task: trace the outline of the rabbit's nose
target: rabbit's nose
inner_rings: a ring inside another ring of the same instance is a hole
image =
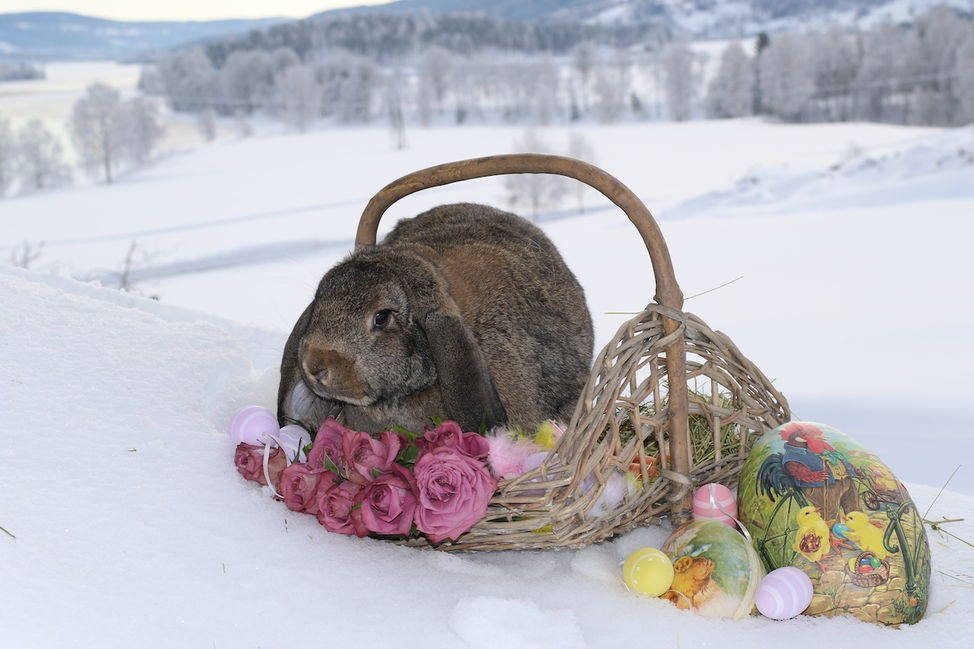
[[[326,361],[327,355],[318,353],[309,353],[303,360],[302,364],[306,376],[324,385],[328,383],[330,371]]]

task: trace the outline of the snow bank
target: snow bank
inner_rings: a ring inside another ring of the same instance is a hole
[[[952,539],[931,534],[934,572],[928,617],[913,627],[892,631],[848,619],[800,619],[781,623],[757,617],[737,622],[704,619],[662,601],[631,596],[620,583],[618,563],[634,548],[661,544],[666,527],[645,527],[614,541],[579,551],[446,554],[329,534],[310,516],[293,514],[235,473],[226,424],[235,409],[250,402],[273,407],[282,333],[260,330],[62,278],[0,267],[0,382],[4,419],[0,459],[0,524],[17,538],[0,533],[0,630],[0,646],[22,649],[75,646],[120,647],[225,647],[420,646],[428,648],[608,648],[647,646],[768,646],[787,631],[789,646],[961,647],[974,621],[974,550]],[[948,527],[954,534],[974,539],[974,499],[945,491],[929,516],[969,519]],[[910,489],[922,512],[933,499],[937,490],[915,484]]]

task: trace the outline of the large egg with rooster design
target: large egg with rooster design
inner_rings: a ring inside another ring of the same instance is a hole
[[[768,432],[755,442],[741,473],[738,491],[739,517],[749,531],[756,551],[768,572],[791,565],[807,574],[814,587],[813,599],[805,615],[851,614],[865,621],[886,626],[915,623],[923,616],[928,602],[930,575],[930,550],[921,516],[904,486],[882,460],[852,437],[826,424],[810,422],[791,422]]]
[[[674,603],[678,608],[690,610],[703,616],[739,619],[750,614],[753,610],[757,588],[765,572],[751,545],[741,533],[714,519],[697,519],[675,530],[661,548],[673,562],[673,580],[668,590],[660,596]]]

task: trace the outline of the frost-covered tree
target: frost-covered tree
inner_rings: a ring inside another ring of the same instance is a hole
[[[373,93],[380,84],[380,77],[376,65],[367,58],[353,54],[347,51],[336,51],[326,54],[315,69],[317,78],[323,89],[323,97],[322,110],[324,114],[336,116],[341,122],[364,122],[370,119],[372,111]]]
[[[862,59],[855,79],[852,85],[853,114],[855,119],[871,121],[904,121],[902,113],[903,103],[892,101],[899,80],[904,75],[903,68],[902,48],[905,36],[903,30],[889,23],[884,23],[861,35]]]
[[[47,129],[41,120],[35,118],[16,131],[17,167],[27,186],[36,189],[49,188],[65,184],[70,181],[71,173],[64,161],[64,151],[61,141]]]
[[[402,87],[404,75],[400,69],[396,68],[385,78],[385,96],[386,112],[389,118],[392,149],[397,150],[402,150],[406,148],[405,118],[403,107]]]
[[[417,69],[417,104],[420,121],[423,126],[428,126],[435,114],[440,113],[443,109],[449,86],[453,64],[456,55],[442,47],[434,45],[427,48],[420,57]]]
[[[851,34],[836,26],[822,33],[815,33],[805,36],[807,48],[811,55],[811,69],[815,90],[814,111],[812,117],[831,121],[844,121],[851,118],[853,109],[850,90],[856,79],[861,65],[861,52],[856,34]]]
[[[563,177],[547,174],[510,174],[503,177],[503,184],[506,191],[508,203],[512,206],[524,205],[529,208],[532,218],[536,221],[541,209],[557,205],[566,193],[567,183]],[[523,153],[551,153],[551,148],[534,130],[530,130],[514,143],[514,150]]]
[[[690,118],[694,93],[693,66],[693,54],[686,44],[679,42],[675,42],[668,45],[663,55],[663,67],[664,71],[667,103],[671,119],[677,121],[683,121]]]
[[[93,173],[101,173],[107,183],[112,183],[119,160],[125,148],[126,128],[121,96],[118,90],[99,82],[88,86],[85,95],[74,104],[70,121],[70,129],[75,146],[87,168]]]
[[[16,154],[14,134],[8,119],[0,119],[0,199],[4,196],[13,179]]]
[[[287,68],[276,77],[275,84],[277,88],[279,101],[282,109],[282,115],[286,122],[300,132],[306,131],[320,114],[323,90],[312,70],[302,65],[296,65]]]
[[[726,47],[722,54],[718,72],[709,85],[705,101],[707,116],[721,118],[729,118],[745,116],[752,113],[756,79],[754,62],[745,52],[739,43],[732,43]]]
[[[624,52],[616,50],[607,55],[594,70],[593,106],[596,117],[601,123],[613,123],[619,121],[624,115],[631,88],[630,61]]]
[[[136,97],[124,102],[122,107],[123,125],[123,141],[126,154],[131,161],[138,165],[144,164],[150,160],[156,146],[165,134],[165,130],[160,122],[157,102],[141,97]]]
[[[208,107],[214,107],[220,98],[220,77],[207,56],[200,48],[177,51],[171,56],[162,59],[157,66],[166,97],[175,111],[198,112]]]
[[[271,53],[259,50],[239,50],[230,54],[218,74],[223,97],[222,105],[211,106],[215,108],[222,114],[229,115],[240,109],[249,114],[258,110],[270,108],[274,97],[275,66]]]
[[[571,53],[572,69],[576,73],[578,82],[577,86],[579,94],[579,112],[584,113],[588,110],[589,102],[589,86],[591,82],[593,71],[596,65],[596,47],[591,41],[583,41],[574,47]]]
[[[974,62],[974,33],[970,33],[959,47],[954,69],[955,84],[954,88],[957,101],[957,112],[954,122],[959,125],[974,123],[974,65],[970,62]]]
[[[760,80],[763,105],[773,114],[785,120],[796,121],[801,119],[815,91],[811,66],[811,53],[806,40],[800,35],[785,33],[774,38],[762,54],[760,61],[761,69]]]

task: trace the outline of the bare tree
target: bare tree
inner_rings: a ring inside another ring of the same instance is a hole
[[[299,131],[304,132],[310,127],[319,116],[321,107],[323,91],[312,70],[302,65],[293,65],[288,67],[276,77],[275,82],[285,121]]]
[[[33,119],[17,131],[16,140],[18,167],[28,186],[37,189],[52,187],[64,184],[70,181],[71,173],[64,161],[63,147],[60,140],[47,129],[41,120]]]
[[[566,192],[566,183],[564,178],[548,174],[513,174],[504,176],[503,183],[508,195],[507,200],[512,207],[518,205],[526,205],[531,211],[532,219],[537,220],[541,209],[558,204]],[[514,149],[519,152],[528,153],[550,153],[551,149],[538,135],[534,130],[528,130],[523,137],[514,143]]]
[[[26,269],[30,267],[32,263],[40,257],[43,251],[44,245],[43,240],[36,244],[25,240],[20,248],[12,250],[10,257],[10,261],[12,266]]]
[[[106,183],[113,183],[113,171],[116,166],[124,148],[124,119],[120,93],[115,89],[100,82],[88,86],[86,94],[74,104],[70,124],[71,132],[75,145],[85,164],[91,171],[100,170],[104,175]]]
[[[4,196],[13,179],[15,164],[16,153],[14,133],[7,119],[0,119],[0,199]]]

